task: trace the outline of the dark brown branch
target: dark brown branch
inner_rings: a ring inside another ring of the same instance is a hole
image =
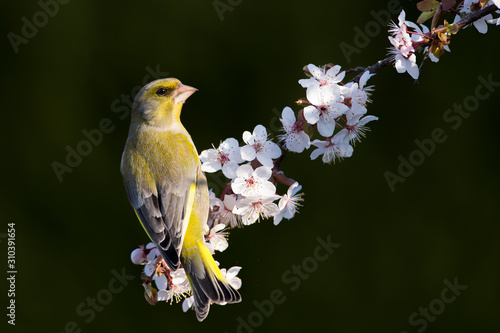
[[[498,9],[497,5],[492,4],[466,17],[458,22],[457,23],[458,28],[461,29],[465,26],[474,22],[487,15],[492,13]],[[380,69],[389,65],[394,59],[394,55],[393,55],[379,61],[375,64],[367,68],[372,74],[376,72]],[[446,26],[440,26],[433,30],[433,34],[429,37],[432,38],[428,43],[422,44],[424,46],[430,46],[432,42],[432,39],[438,39],[438,33],[446,32],[447,28]],[[361,77],[364,72],[358,75],[349,82],[353,82],[358,83]],[[357,67],[356,69],[361,68]]]
[[[363,71],[363,73],[366,69],[367,68],[363,67],[359,66],[361,67],[357,67],[346,70],[345,73],[346,75],[354,72],[359,72]]]
[[[389,65],[394,59],[394,55],[392,55],[380,61],[379,61],[375,64],[367,68],[367,69],[372,74],[376,72],[380,69]],[[350,81],[348,82],[351,82],[358,83],[361,77],[364,72],[358,75]]]

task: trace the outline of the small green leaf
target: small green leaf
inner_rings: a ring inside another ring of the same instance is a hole
[[[151,305],[156,305],[158,301],[158,293],[156,289],[151,286],[151,284],[143,284],[143,285],[145,288],[144,296],[147,302]]]
[[[440,5],[440,4],[438,1],[434,0],[424,0],[417,3],[417,7],[420,11],[424,12],[433,11],[437,9]]]
[[[454,23],[455,24],[448,24],[448,23],[445,19],[445,22],[444,22],[447,29],[446,30],[447,33],[456,34],[459,30],[459,29],[458,25]]]
[[[431,10],[433,11],[426,11],[422,12],[417,20],[417,23],[420,24],[424,23],[426,21],[434,16],[435,10]]]

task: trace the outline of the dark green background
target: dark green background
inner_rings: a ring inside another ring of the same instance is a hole
[[[474,93],[480,75],[500,82],[499,53],[500,28],[492,26],[485,36],[470,27],[452,39],[451,49],[438,64],[426,63],[418,86],[407,74],[398,75],[394,69],[384,68],[369,82],[377,86],[368,113],[380,117],[363,143],[357,145],[353,157],[335,166],[308,159],[309,153],[287,156],[282,170],[302,184],[306,200],[298,216],[275,227],[269,220],[231,233],[229,250],[216,256],[223,267],[242,266],[242,304],[213,307],[207,320],[199,324],[193,312],[182,314],[181,305],[147,305],[138,277],[142,268],[129,262],[130,251],[148,241],[126,198],[118,166],[130,124],[111,111],[112,102],[141,85],[149,65],[200,89],[186,102],[182,119],[200,151],[230,136],[241,140],[241,133],[259,124],[276,129],[276,110],[291,105],[306,92],[297,83],[305,64],[334,62],[346,68],[369,65],[385,57],[389,45],[385,29],[348,62],[338,45],[343,42],[354,45],[355,27],[363,28],[372,18],[369,11],[386,9],[384,1],[243,1],[220,20],[211,1],[69,1],[16,55],[7,38],[7,32],[21,33],[23,15],[30,19],[40,8],[35,0],[19,2],[2,2],[1,82],[2,120],[2,234],[10,221],[17,224],[17,325],[8,331],[63,332],[68,321],[74,321],[83,332],[132,332],[237,331],[237,317],[246,318],[257,309],[252,302],[266,300],[274,289],[282,290],[286,299],[255,331],[414,332],[423,326],[411,327],[408,317],[441,295],[444,278],[469,287],[428,326],[425,332],[498,332],[500,328],[500,295],[498,135],[500,93],[495,92],[455,131],[442,120],[445,111]],[[384,178],[384,171],[397,172],[399,154],[406,157],[416,148],[414,140],[428,138],[435,128],[443,128],[448,139],[392,193]],[[66,145],[74,148],[85,138],[81,131],[97,128],[102,118],[110,118],[114,128],[60,183],[51,166],[54,161],[65,163]],[[328,237],[342,245],[293,292],[281,278],[286,271],[313,255],[317,237]],[[75,312],[79,304],[108,286],[113,269],[137,276],[89,323]],[[416,20],[415,2],[403,1],[409,19]],[[2,238],[0,265],[5,272],[6,244]],[[6,283],[1,281],[2,309],[7,306]],[[7,320],[2,310],[2,326]]]

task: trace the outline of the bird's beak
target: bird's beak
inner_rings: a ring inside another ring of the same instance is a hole
[[[197,89],[188,85],[180,84],[176,89],[173,96],[175,104],[184,102],[187,98],[191,96]]]

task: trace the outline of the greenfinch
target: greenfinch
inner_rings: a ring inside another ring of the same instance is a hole
[[[195,88],[185,85],[175,78],[155,80],[143,87],[136,96],[132,108],[130,128],[121,163],[121,170],[128,199],[147,234],[158,249],[169,268],[174,272],[182,264],[194,295],[196,315],[199,321],[205,319],[208,314],[211,303],[236,303],[241,301],[241,296],[228,282],[218,267],[204,241],[204,229],[208,219],[209,209],[209,196],[206,178],[201,169],[197,151],[189,134],[180,121],[181,110],[185,100],[195,92]]]

